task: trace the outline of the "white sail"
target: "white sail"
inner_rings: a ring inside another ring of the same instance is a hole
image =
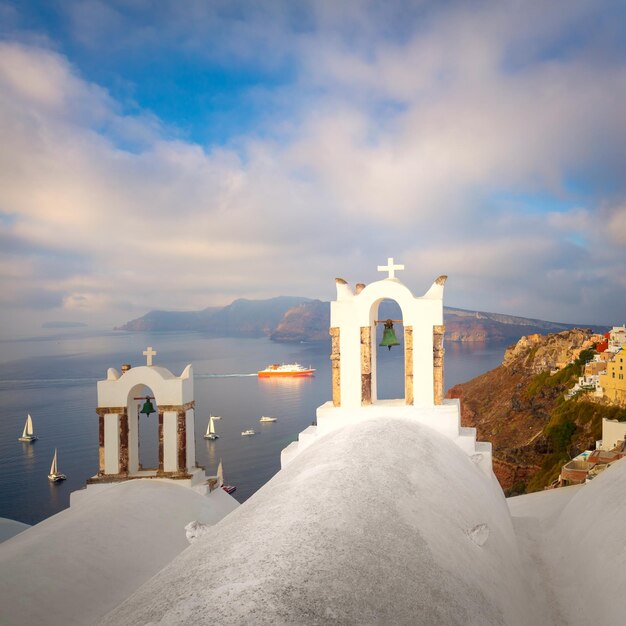
[[[222,460],[220,459],[217,470],[217,483],[218,487],[222,487],[224,483],[223,477],[223,473]]]
[[[215,434],[214,422],[214,418],[215,417],[211,416],[209,422],[209,434]]]
[[[55,450],[50,470],[50,476],[54,476],[58,474],[57,465],[57,450],[55,447]]]
[[[30,414],[28,414],[26,422],[23,436],[26,435],[32,436],[33,434],[33,428],[32,419]]]
[[[212,426],[212,420],[210,417],[209,421],[205,435],[205,437],[206,437],[211,434],[212,434],[211,428]]]

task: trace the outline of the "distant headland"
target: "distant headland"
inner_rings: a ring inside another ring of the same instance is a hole
[[[223,336],[242,337],[268,337],[274,341],[287,343],[329,341],[330,306],[328,302],[301,297],[282,296],[263,300],[238,299],[223,307],[210,307],[197,311],[174,311],[154,310],[114,329],[139,332],[152,331],[199,331]],[[444,315],[447,341],[460,342],[505,341],[517,341],[521,336],[536,333],[555,333],[582,326],[579,324],[568,324],[501,314],[444,307]],[[381,315],[396,317],[392,303],[382,302]],[[598,332],[605,332],[606,327],[593,327]]]

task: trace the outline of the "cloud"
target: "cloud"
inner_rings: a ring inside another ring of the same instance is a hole
[[[338,274],[352,281],[377,279],[375,266],[391,255],[408,267],[403,278],[419,294],[440,273],[450,274],[447,292],[451,304],[565,321],[608,322],[626,306],[625,118],[626,68],[617,35],[595,16],[592,3],[576,3],[570,12],[550,7],[399,3],[390,5],[388,15],[360,10],[361,4],[312,3],[293,10],[287,2],[245,12],[246,3],[190,3],[187,18],[164,2],[140,26],[143,4],[89,2],[68,4],[75,43],[100,54],[105,41],[111,41],[111,56],[195,49],[201,62],[260,71],[258,89],[244,94],[244,104],[273,111],[261,132],[237,135],[218,146],[183,139],[176,126],[147,109],[116,100],[107,89],[85,77],[62,51],[7,39],[0,46],[0,235],[8,244],[0,250],[3,272],[2,306],[33,308],[33,294],[43,294],[35,306],[115,324],[153,308],[194,309],[236,298],[294,294],[333,298],[333,278]],[[267,73],[288,66],[291,73],[278,85],[262,82]],[[611,45],[582,27],[591,18],[609,34]]]

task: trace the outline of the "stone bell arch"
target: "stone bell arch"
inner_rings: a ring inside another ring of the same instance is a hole
[[[447,276],[439,276],[424,296],[416,297],[395,276],[395,270],[405,269],[403,265],[394,265],[391,257],[387,266],[379,266],[377,270],[389,272],[388,278],[366,285],[358,284],[354,292],[344,279],[336,279],[337,299],[331,303],[331,324],[332,400],[335,407],[353,408],[377,403],[376,374],[376,319],[379,303],[384,300],[394,300],[401,308],[404,330],[405,367],[404,402],[408,405],[423,407],[441,405],[443,401],[443,340],[445,329],[443,322],[443,289]]]
[[[97,382],[99,433],[99,467],[97,475],[88,482],[102,482],[138,478],[159,478],[190,479],[197,471],[195,457],[193,372],[191,363],[186,367],[180,376],[176,376],[166,368],[153,365],[152,358],[156,353],[149,347],[145,353],[148,365],[123,369],[121,375],[115,368],[108,368],[106,379]],[[152,390],[157,407],[158,431],[158,468],[142,469],[139,465],[139,412],[135,401],[138,391],[145,387]]]
[[[298,439],[281,451],[281,466],[284,467],[318,438],[336,429],[368,419],[395,418],[414,420],[433,429],[454,442],[487,474],[492,475],[492,452],[490,443],[476,441],[476,428],[461,427],[460,403],[458,399],[444,399],[443,361],[444,353],[443,295],[446,276],[439,276],[423,296],[417,297],[395,277],[395,271],[404,269],[403,265],[395,265],[390,257],[386,266],[378,266],[378,270],[388,272],[388,277],[368,285],[357,284],[353,290],[344,279],[336,279],[337,299],[330,303],[330,320],[332,379],[332,399],[316,409],[316,422],[300,433]],[[376,329],[378,306],[382,300],[394,300],[402,311],[405,356],[404,379],[404,399],[378,400],[376,385]]]

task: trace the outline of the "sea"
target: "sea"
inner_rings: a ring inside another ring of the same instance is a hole
[[[316,408],[331,399],[330,343],[280,344],[265,338],[219,338],[191,332],[134,333],[119,331],[70,331],[0,342],[0,516],[33,525],[69,506],[70,492],[83,488],[88,478],[96,474],[98,467],[97,381],[106,378],[107,368],[129,363],[134,367],[147,363],[142,353],[150,345],[157,353],[153,362],[179,375],[190,362],[194,372],[196,460],[212,475],[222,459],[225,482],[236,486],[234,497],[243,502],[280,470],[280,452],[314,421]],[[501,361],[506,345],[501,343],[445,343],[445,389],[496,367]],[[378,386],[380,398],[403,398],[403,351],[401,346],[390,350],[378,349]],[[146,467],[157,466],[157,418],[154,414],[140,419],[140,462]],[[295,363],[316,368],[315,376],[303,378],[259,379],[255,373],[271,363]],[[37,440],[31,444],[18,442],[28,413],[32,416]],[[55,448],[58,452],[58,467],[68,480],[53,485],[47,478]],[[219,439],[212,441],[203,439],[210,414],[223,418],[215,423]],[[259,423],[260,416],[276,416],[275,423]],[[241,437],[242,430],[254,428],[256,436]]]

